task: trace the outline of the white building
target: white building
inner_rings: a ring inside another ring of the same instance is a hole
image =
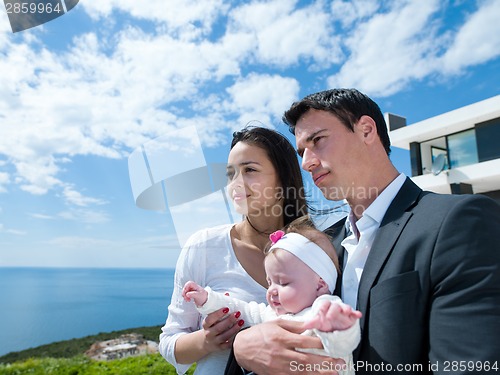
[[[500,202],[500,95],[406,126],[406,119],[392,114],[385,114],[392,146],[410,150],[412,180],[423,189],[443,193],[450,193],[459,194],[470,193],[487,195]]]

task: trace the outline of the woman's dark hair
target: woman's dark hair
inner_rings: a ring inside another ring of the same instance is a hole
[[[327,111],[336,116],[347,129],[354,132],[354,126],[363,115],[367,115],[375,121],[379,138],[388,156],[390,153],[390,141],[385,120],[379,107],[371,98],[355,89],[331,89],[306,96],[301,100],[292,104],[291,108],[284,113],[282,119],[289,127],[290,133],[295,134],[295,127],[298,120],[307,112],[311,109]]]
[[[306,201],[302,177],[295,150],[291,143],[281,134],[273,130],[262,127],[251,126],[233,133],[233,138],[231,144],[231,149],[239,142],[241,142],[259,147],[264,150],[275,169],[283,191],[283,217],[285,226],[294,220],[308,213],[308,207]]]

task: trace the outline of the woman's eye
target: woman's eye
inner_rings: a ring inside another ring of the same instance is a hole
[[[253,168],[248,167],[245,169],[246,170],[244,171],[248,173],[249,172],[253,172],[257,171]]]
[[[226,177],[230,180],[232,180],[234,176],[234,171],[227,171],[226,173]]]

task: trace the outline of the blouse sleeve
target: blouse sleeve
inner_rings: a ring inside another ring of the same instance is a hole
[[[184,301],[182,294],[182,288],[187,281],[192,280],[201,285],[205,284],[205,276],[206,246],[201,235],[197,233],[187,241],[179,256],[176,266],[174,281],[174,285],[171,302],[168,308],[168,317],[160,335],[159,350],[163,357],[176,368],[178,374],[184,374],[192,364],[181,364],[177,363],[174,350],[177,339],[182,335],[196,331],[200,328],[201,318],[199,313],[196,308],[194,303]]]

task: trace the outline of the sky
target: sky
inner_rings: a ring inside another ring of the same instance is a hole
[[[126,0],[81,0],[71,11],[51,22],[13,34],[5,8],[0,5],[0,267],[174,267],[181,245],[189,233],[201,227],[239,218],[228,214],[222,190],[173,207],[167,193],[166,211],[139,208],[131,182],[128,165],[133,155],[143,156],[160,144],[160,158],[148,160],[161,169],[158,179],[169,178],[196,166],[224,166],[232,133],[250,123],[272,127],[292,138],[280,118],[290,104],[308,94],[335,87],[354,87],[374,98],[382,110],[406,117],[408,125],[500,94],[500,0],[297,1],[151,0],[146,2]],[[410,175],[409,151],[393,148],[391,157],[398,170]],[[147,170],[144,179],[142,190],[148,189]],[[184,180],[178,190],[190,189]],[[166,194],[159,189],[160,201]]]

